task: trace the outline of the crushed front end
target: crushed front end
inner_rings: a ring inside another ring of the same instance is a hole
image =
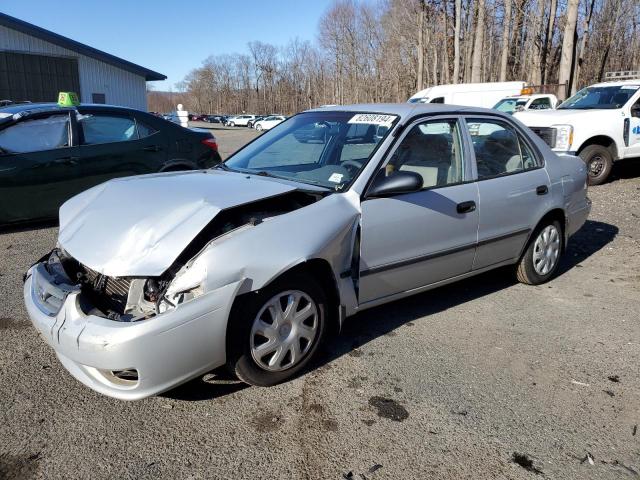
[[[235,295],[242,282],[238,281],[201,294],[196,294],[189,290],[171,293],[161,279],[123,278],[107,277],[81,264],[60,249],[55,250],[31,267],[25,275],[24,298],[29,317],[44,339],[54,350],[61,362],[73,376],[86,385],[106,395],[127,400],[135,400],[160,393],[223,364],[226,360],[225,339],[227,318]],[[161,299],[174,298],[174,304],[168,304]]]

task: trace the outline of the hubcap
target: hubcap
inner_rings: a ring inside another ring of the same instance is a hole
[[[254,320],[251,331],[250,342],[251,353],[254,360],[261,368],[270,371],[282,371],[297,365],[309,351],[316,340],[319,320],[317,306],[310,296],[301,291],[293,290],[283,292],[273,297],[265,303]]]
[[[600,155],[596,155],[590,160],[589,165],[589,173],[592,177],[596,177],[600,175],[604,169],[605,165],[605,161]]]
[[[560,251],[560,235],[558,229],[553,225],[549,225],[543,229],[535,240],[533,254],[533,265],[536,273],[543,276],[551,272],[557,263]]]

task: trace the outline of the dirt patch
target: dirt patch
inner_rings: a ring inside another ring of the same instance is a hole
[[[395,400],[378,396],[374,396],[369,399],[369,405],[376,407],[378,411],[377,413],[379,417],[388,419],[400,422],[405,420],[410,416],[407,410]]]
[[[19,322],[12,318],[8,317],[0,317],[0,330],[18,330],[26,328],[28,324],[24,322]]]
[[[39,470],[39,462],[41,458],[40,452],[27,456],[17,456],[0,454],[0,478],[4,480],[9,480],[14,479],[18,480],[34,478]]]
[[[262,433],[266,433],[275,431],[279,429],[284,424],[284,420],[278,415],[272,412],[263,412],[253,418],[252,422],[254,427],[258,432]]]

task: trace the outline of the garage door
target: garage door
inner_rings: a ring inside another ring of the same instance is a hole
[[[80,93],[80,89],[77,59],[28,54],[12,52],[0,52],[0,100],[7,99],[15,101],[50,102],[56,102],[60,91],[71,91]]]

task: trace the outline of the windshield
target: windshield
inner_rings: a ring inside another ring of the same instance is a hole
[[[623,107],[639,88],[639,85],[624,85],[622,86],[608,86],[588,87],[581,90],[560,105],[557,109],[576,109],[580,110],[589,109],[615,109]]]
[[[336,190],[342,190],[347,187],[367,163],[380,143],[388,134],[398,117],[394,115],[369,113],[339,112],[310,112],[297,115],[281,123],[229,158],[221,168],[282,178],[317,185]]]
[[[527,104],[527,99],[523,99],[507,98],[508,99],[503,99],[498,102],[493,108],[499,111],[511,114],[516,111],[518,107],[523,107]]]

